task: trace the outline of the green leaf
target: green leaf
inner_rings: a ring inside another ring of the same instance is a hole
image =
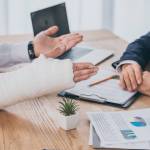
[[[58,103],[60,104],[58,110],[61,114],[62,114],[66,116],[71,116],[69,115],[77,114],[75,113],[79,110],[79,106],[76,101],[73,100],[68,98],[63,98],[63,100]]]

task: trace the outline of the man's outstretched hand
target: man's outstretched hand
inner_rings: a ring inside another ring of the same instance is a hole
[[[40,54],[43,54],[48,57],[52,58],[56,58],[64,53],[68,51],[77,44],[81,42],[83,40],[83,36],[78,33],[69,34],[63,35],[59,37],[53,38],[52,35],[54,35],[59,30],[57,26],[53,26],[46,30],[41,32],[37,35],[33,41],[34,48],[35,54],[38,58]],[[88,79],[90,77],[96,74],[98,70],[99,69],[92,64],[90,63],[75,63],[73,64],[74,82],[77,82]]]
[[[34,49],[36,57],[39,57],[40,54],[43,54],[48,57],[55,58],[61,55],[67,51],[68,51],[77,44],[81,42],[83,38],[83,36],[78,33],[69,34],[63,35],[59,37],[54,38],[51,36],[58,32],[58,30],[59,30],[57,26],[53,26],[46,30],[41,32],[37,35],[33,41]]]

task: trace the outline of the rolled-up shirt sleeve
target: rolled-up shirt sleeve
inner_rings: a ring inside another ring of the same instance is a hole
[[[28,48],[28,44],[26,41],[25,43],[13,44],[0,44],[0,68],[9,67],[10,67],[17,64],[22,63],[30,62],[30,59],[28,53],[27,46]]]

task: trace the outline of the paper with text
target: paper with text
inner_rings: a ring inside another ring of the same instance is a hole
[[[137,149],[150,149],[150,114],[150,109],[145,109],[141,110],[137,110],[126,112],[98,112],[88,113],[91,122],[90,133],[90,144],[97,148],[103,147],[108,148],[116,148]]]

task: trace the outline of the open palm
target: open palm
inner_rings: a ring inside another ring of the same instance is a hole
[[[62,36],[54,38],[51,36],[53,35],[58,31],[58,27],[57,26],[53,26],[46,30],[39,33],[35,38],[33,42],[34,46],[35,54],[37,57],[41,54],[43,54],[47,56],[48,57],[55,58],[61,55],[67,51],[68,51],[77,44],[82,41],[83,37],[78,33],[62,35]]]

